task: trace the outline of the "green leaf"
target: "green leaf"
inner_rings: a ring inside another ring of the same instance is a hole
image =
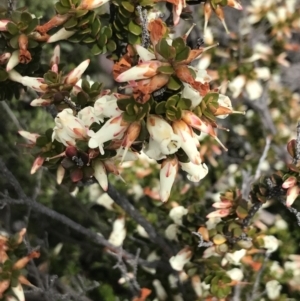
[[[39,23],[39,20],[36,18],[34,18],[28,25],[27,29],[22,32],[27,35],[31,33],[36,27]]]
[[[155,113],[159,115],[165,114],[166,112],[166,101],[163,101],[159,103],[155,106]]]
[[[2,68],[0,68],[0,82],[6,81],[8,77],[8,73]]]
[[[71,4],[69,0],[60,0],[61,5],[65,7],[70,9],[71,8]]]
[[[117,49],[117,45],[116,45],[115,41],[111,40],[110,39],[106,45],[107,49],[109,52],[113,52]]]
[[[91,49],[91,53],[92,51],[93,55],[98,55],[102,53],[102,49],[100,48],[98,48],[100,47],[96,44],[95,43]]]
[[[175,76],[171,76],[167,85],[167,88],[173,91],[176,91],[180,89],[182,85],[181,81]]]
[[[105,27],[104,28],[103,32],[107,37],[109,40],[112,36],[112,31],[111,27],[107,26]]]
[[[135,35],[130,32],[128,34],[128,40],[129,44],[135,45],[136,44],[140,44],[141,42],[141,41],[140,37]]]
[[[121,5],[129,12],[133,13],[135,9],[134,5],[131,3],[126,1],[122,1]]]
[[[82,42],[86,44],[90,44],[95,42],[96,40],[97,39],[92,37],[88,37],[82,40]]]
[[[71,17],[70,19],[63,24],[64,28],[69,30],[77,26],[78,22],[76,18],[75,17]]]
[[[17,10],[14,10],[12,13],[11,18],[14,23],[16,23],[20,22],[21,18],[21,16],[22,12]]]
[[[160,40],[155,47],[156,51],[164,58],[166,59],[170,59],[174,57],[175,52],[174,48],[170,46],[167,42],[165,38],[164,38]]]
[[[38,137],[36,141],[36,146],[41,147],[45,146],[48,142],[48,140],[46,136],[42,135],[43,136]]]
[[[107,36],[103,34],[100,34],[99,39],[98,37],[97,43],[100,48],[102,48],[106,45],[107,41]]]
[[[192,103],[190,99],[182,98],[181,98],[177,104],[177,108],[179,108],[183,110],[189,110],[191,106]]]
[[[80,18],[86,15],[89,11],[87,10],[76,10],[76,18]]]
[[[17,25],[11,22],[9,22],[6,26],[6,27],[8,31],[11,35],[15,35],[19,33],[19,29],[18,29]]]
[[[123,120],[127,122],[132,122],[136,121],[137,116],[135,115],[130,115],[126,112],[124,112],[122,116]]]
[[[131,21],[130,22],[128,26],[128,30],[135,35],[139,36],[142,32],[142,30],[141,26],[137,25],[135,22]]]
[[[123,111],[126,111],[126,107],[131,103],[133,103],[136,101],[132,98],[128,98],[126,99],[118,99],[117,102],[118,108]]]
[[[28,24],[32,21],[32,17],[30,13],[26,12],[22,12],[21,17],[20,16],[21,22],[22,22],[26,24]]]
[[[89,24],[90,20],[87,18],[82,19],[78,24],[78,27],[81,27],[79,28],[83,27],[84,28]]]
[[[100,18],[96,18],[93,23],[91,27],[92,28],[91,35],[95,37],[99,32],[101,28],[101,23],[99,19]]]
[[[58,14],[62,14],[62,15],[67,13],[71,10],[69,8],[65,7],[59,2],[55,3],[55,8],[58,13]]]
[[[28,41],[28,48],[30,49],[35,48],[40,45],[39,44],[39,43],[31,38],[29,38]]]
[[[10,39],[10,42],[9,42],[12,48],[17,49],[19,48],[19,42],[18,44],[19,36],[20,35],[17,35]]]
[[[189,47],[185,47],[182,51],[178,53],[178,51],[176,54],[175,61],[178,62],[186,60],[189,56],[190,52],[190,48]]]
[[[58,78],[58,74],[52,71],[48,71],[48,72],[44,74],[44,79],[46,84],[58,83],[57,82]]]
[[[175,72],[174,71],[173,67],[169,66],[162,66],[160,67],[156,70],[159,70],[157,71],[163,74],[170,75],[171,75]]]

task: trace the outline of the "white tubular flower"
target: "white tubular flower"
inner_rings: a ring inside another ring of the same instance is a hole
[[[106,95],[102,96],[94,102],[95,113],[100,119],[109,118],[115,117],[121,114],[121,110],[118,108],[117,101],[118,98],[113,94],[109,95]]]
[[[110,0],[82,0],[78,8],[76,9],[88,10],[92,10],[101,6],[109,1]]]
[[[150,62],[145,62],[137,65],[122,73],[115,79],[118,82],[124,82],[133,80],[137,80],[150,78],[157,74],[157,69],[163,64],[159,61],[148,61]]]
[[[204,97],[200,96],[199,92],[193,88],[188,84],[184,82],[183,83],[184,87],[182,91],[182,98],[186,98],[190,100],[191,100],[191,109],[192,109],[199,105]]]
[[[182,271],[185,264],[190,261],[191,258],[193,254],[191,250],[188,246],[177,253],[176,256],[172,256],[169,260],[171,266],[174,270],[178,271]]]
[[[247,251],[245,249],[241,249],[241,250],[233,252],[234,253],[227,253],[222,261],[222,266],[223,266],[228,262],[234,265],[241,265],[240,260],[245,256]]]
[[[280,295],[280,294],[282,287],[278,281],[276,280],[271,280],[266,283],[266,289],[268,298],[272,300],[276,300]]]
[[[225,273],[234,281],[238,281],[238,282],[242,281],[244,277],[243,272],[241,269],[237,268],[234,268],[230,270]]]
[[[51,43],[56,42],[62,40],[68,39],[70,37],[75,34],[76,31],[68,31],[64,28],[59,29],[56,33],[51,36],[50,37],[47,41],[47,43]]]
[[[64,83],[74,85],[80,80],[82,75],[85,71],[89,65],[90,61],[89,58],[81,63],[75,68],[71,71],[69,73],[64,79]]]
[[[176,225],[182,225],[182,220],[183,216],[187,214],[188,212],[188,211],[185,207],[181,206],[177,206],[173,208],[172,208],[169,213],[170,218],[173,220]]]
[[[45,160],[46,159],[40,156],[38,156],[35,160],[31,168],[30,174],[34,174],[43,164]]]
[[[263,247],[267,249],[267,253],[269,254],[274,252],[278,249],[279,243],[279,242],[275,236],[271,235],[266,235],[263,237],[264,245]]]
[[[121,246],[126,237],[125,218],[123,217],[119,217],[121,218],[116,219],[113,224],[113,228],[112,232],[109,237],[108,241],[112,244],[117,247]]]
[[[205,69],[200,69],[192,67],[189,68],[191,68],[195,71],[196,75],[195,81],[202,83],[202,84],[207,83],[211,81],[211,77],[210,77]]]
[[[165,237],[169,240],[179,241],[178,240],[178,236],[177,238],[178,230],[178,225],[174,224],[170,224],[165,230]]]
[[[12,296],[7,296],[7,300],[10,301],[25,301],[25,297],[24,292],[22,286],[19,281],[19,283],[14,288],[12,285],[11,289],[14,295],[15,296],[10,295]]]
[[[196,145],[194,141],[192,129],[182,120],[178,120],[173,122],[172,125],[173,130],[175,134],[176,134],[180,137],[181,141],[181,147],[187,155],[191,161],[193,163],[197,165],[201,164],[201,159],[200,154]]]
[[[104,154],[103,144],[108,141],[115,139],[121,138],[122,134],[123,135],[127,128],[129,124],[122,119],[122,115],[117,116],[110,119],[102,126],[100,130],[95,133],[93,131],[89,131],[88,134],[91,138],[89,141],[89,147],[91,148],[95,148],[99,147],[101,154]]]
[[[231,101],[229,97],[225,95],[219,94],[218,100],[218,104],[223,107],[232,111],[233,110]],[[226,118],[227,116],[228,118],[228,114],[224,114],[226,115],[218,115],[215,117],[222,119]]]
[[[8,76],[10,80],[21,83],[24,87],[25,86],[29,87],[38,92],[44,92],[47,86],[48,85],[44,84],[44,80],[43,78],[39,78],[33,77],[23,76],[16,71],[15,70],[11,70],[8,72]]]
[[[296,186],[289,187],[287,191],[286,206],[289,207],[291,206],[299,195],[300,190],[298,185],[294,185]]]
[[[157,141],[153,140],[150,136],[149,141],[148,145],[146,142],[143,152],[150,158],[158,161],[159,160],[166,158],[166,155],[165,155],[161,152],[160,145]]]
[[[135,45],[136,50],[142,62],[144,62],[148,61],[155,60],[155,54],[151,52],[145,48],[140,45]]]
[[[240,75],[236,77],[235,76],[234,80],[229,83],[228,87],[233,94],[232,96],[233,98],[237,98],[242,92],[244,85],[245,87],[246,81],[246,76],[244,75]]]
[[[59,113],[55,119],[56,127],[55,125],[54,130],[52,136],[52,141],[55,139],[60,142],[67,146],[71,145],[75,145],[75,139],[83,140],[83,139],[87,138],[87,131],[83,122],[78,118],[73,115],[73,110],[68,108]]]
[[[158,279],[155,279],[152,283],[155,289],[156,293],[157,296],[160,301],[163,301],[167,299],[168,297],[168,296],[164,288],[161,283]]]
[[[97,159],[93,161],[94,176],[103,190],[106,191],[107,191],[108,187],[108,181],[106,169],[103,163],[100,159]]]
[[[259,98],[262,94],[263,92],[263,88],[261,84],[258,80],[248,80],[246,84],[246,91],[250,100],[254,100]]]
[[[61,165],[59,165],[57,169],[56,178],[57,184],[59,184],[59,186],[62,182],[65,174],[65,170],[63,166]]]
[[[41,136],[40,135],[35,133],[29,133],[31,132],[20,130],[22,131],[18,131],[19,134],[23,137],[28,140],[32,143],[36,143],[37,138]]]
[[[19,64],[19,50],[15,50],[12,54],[7,63],[6,67],[6,71],[8,72],[13,69],[13,68]]]
[[[171,189],[176,177],[178,169],[178,162],[177,158],[173,158],[173,159],[168,158],[163,161],[161,165],[160,176],[160,198],[162,202],[166,202],[168,199],[170,195]]]
[[[173,130],[170,124],[163,119],[162,117],[154,115],[149,115],[147,119],[147,128],[151,138],[157,142],[159,143],[160,147],[162,153],[166,155],[175,153],[181,147],[180,138],[178,135],[174,134]]]
[[[101,119],[96,116],[95,111],[93,107],[88,106],[78,112],[78,117],[83,123],[86,127],[90,127],[94,122],[99,123],[100,120]]]
[[[186,163],[180,162],[179,163],[182,169],[188,173],[187,178],[192,182],[198,182],[205,177],[208,173],[208,168],[206,164],[205,163],[197,165],[191,162]]]

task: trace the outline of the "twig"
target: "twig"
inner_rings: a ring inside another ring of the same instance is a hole
[[[266,137],[266,142],[265,147],[263,153],[260,158],[258,165],[256,169],[256,172],[253,181],[254,181],[258,180],[261,174],[261,167],[264,161],[265,160],[270,147],[271,141],[271,137],[269,136]]]
[[[148,48],[150,43],[150,36],[148,30],[147,9],[142,11],[142,7],[139,5],[138,4],[137,9],[140,18],[142,29],[142,46],[146,48]]]
[[[251,298],[250,297],[249,301],[252,301],[256,300],[258,292],[258,290],[261,278],[266,266],[266,264],[271,253],[267,253],[266,251],[265,255],[264,260],[261,267],[256,276],[255,282],[252,289]]]
[[[203,239],[202,235],[198,232],[192,232],[192,234],[193,234],[199,238],[199,242],[197,247],[199,248],[202,247],[209,247],[213,245],[213,243],[209,241],[210,242],[204,242]]]
[[[118,205],[132,218],[145,229],[149,236],[150,240],[155,243],[170,257],[174,255],[174,251],[171,248],[165,241],[156,231],[154,227],[141,215],[139,211],[135,209],[135,208],[124,195],[122,195],[110,184],[109,183],[107,192],[109,196],[113,199],[116,204]]]
[[[1,101],[0,103],[3,108],[7,114],[11,119],[17,128],[19,130],[23,130],[23,127],[22,126],[11,109],[10,108],[5,101]]]
[[[0,197],[3,197],[0,200],[0,204],[3,203],[13,205],[25,205],[31,207],[33,210],[45,215],[69,227],[75,231],[82,234],[93,241],[95,243],[102,246],[106,247],[113,252],[118,253],[120,251],[118,247],[116,247],[110,243],[104,238],[96,233],[86,228],[75,222],[66,216],[55,211],[27,197],[19,183],[12,173],[8,170],[6,166],[0,158],[0,171],[4,176],[4,177],[14,188],[19,198],[17,199],[12,198],[4,193],[0,192]],[[139,259],[139,264],[152,267],[157,265],[155,263],[150,263],[143,259]],[[135,258],[135,256],[123,250],[123,255],[126,260]]]
[[[293,159],[293,163],[296,164],[300,159],[300,120],[297,125],[297,130],[296,145],[296,149],[295,158]]]

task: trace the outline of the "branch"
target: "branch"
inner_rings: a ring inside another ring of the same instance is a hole
[[[145,229],[149,236],[150,240],[156,244],[170,257],[174,255],[174,251],[165,241],[160,235],[158,235],[155,229],[135,208],[124,195],[122,195],[110,184],[109,183],[107,192],[109,196],[113,199],[115,203],[121,207],[124,211],[140,225]]]
[[[67,226],[77,232],[82,234],[91,240],[98,245],[106,247],[111,251],[116,253],[120,253],[120,248],[116,247],[110,243],[104,238],[96,233],[86,228],[75,222],[66,216],[59,213],[37,202],[26,196],[26,195],[19,183],[12,173],[8,170],[1,158],[0,160],[0,171],[3,175],[7,182],[11,184],[14,188],[18,196],[18,199],[11,198],[11,197],[1,192],[0,193],[0,197],[3,197],[0,200],[0,204],[21,205],[25,205],[29,207],[33,210],[49,217]],[[121,252],[126,260],[135,260],[135,255],[129,253],[124,250]],[[139,259],[139,264],[146,266],[156,266],[157,262],[150,263],[143,259]]]
[[[297,130],[296,145],[296,150],[295,157],[293,161],[294,165],[295,164],[300,160],[300,120],[297,125]]]

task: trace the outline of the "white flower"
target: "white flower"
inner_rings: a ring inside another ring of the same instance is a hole
[[[166,155],[175,153],[181,146],[180,140],[179,136],[174,133],[172,128],[170,124],[163,119],[162,117],[155,115],[149,115],[147,119],[147,128],[151,138],[157,142],[158,142],[162,153]]]
[[[232,280],[240,282],[240,280],[241,282],[244,276],[242,270],[238,268],[234,268],[226,272],[226,273]]]
[[[90,127],[90,125],[91,125],[95,122],[99,123],[100,119],[95,114],[95,110],[93,107],[89,106],[88,106],[78,112],[78,118],[83,122],[86,127]]]
[[[8,76],[10,80],[21,83],[24,87],[25,86],[29,87],[38,92],[44,92],[47,86],[48,85],[44,84],[44,79],[42,78],[31,77],[27,76],[23,76],[16,71],[15,70],[11,70],[8,72]]]
[[[149,143],[145,143],[145,145],[143,151],[149,158],[156,160],[160,160],[166,158],[166,154],[165,156],[161,151],[159,142],[156,141],[150,137],[149,139]]]
[[[146,228],[144,228],[140,225],[138,225],[136,229],[139,235],[145,238],[149,238],[149,236],[145,229]]]
[[[264,244],[264,248],[268,249],[267,250],[267,253],[271,253],[275,252],[278,248],[279,244],[279,242],[275,236],[271,235],[265,235],[263,238]]]
[[[188,213],[188,210],[182,206],[177,206],[173,208],[172,208],[169,213],[170,218],[173,220],[176,225],[182,225],[182,217]]]
[[[182,98],[186,98],[190,100],[191,102],[191,107],[192,109],[199,105],[201,102],[203,98],[197,90],[193,88],[187,83],[183,82],[184,87],[181,94]]]
[[[229,97],[225,95],[219,94],[218,99],[218,103],[219,105],[228,109],[232,111],[233,110],[230,98]],[[215,117],[222,119],[226,118],[229,115],[227,114],[223,115],[218,115]]]
[[[245,249],[241,249],[241,250],[233,252],[234,253],[227,253],[222,261],[222,266],[223,266],[228,262],[234,265],[239,265],[241,264],[240,261],[246,254],[246,250]]]
[[[51,36],[50,37],[47,41],[47,43],[51,43],[56,42],[62,40],[68,39],[70,37],[75,34],[76,31],[68,31],[64,28],[59,29],[56,33]]]
[[[127,128],[129,124],[128,123],[123,121],[122,116],[123,115],[119,115],[119,116],[109,119],[95,134],[92,130],[88,131],[88,134],[91,138],[88,144],[90,148],[95,148],[99,147],[101,155],[105,153],[104,152],[103,144],[108,141],[115,139],[120,139],[123,135]]]
[[[178,230],[178,225],[174,224],[170,224],[165,230],[165,235],[167,239],[176,241],[178,240],[177,236]]]
[[[280,290],[281,292],[282,287],[278,281],[276,280],[271,280],[266,283],[266,287],[267,295],[269,299],[273,300],[277,299],[280,295]]]
[[[197,165],[201,164],[201,160],[200,153],[194,141],[193,132],[191,128],[182,120],[177,120],[172,123],[172,127],[175,134],[179,135],[181,147],[187,155],[191,161],[193,163]]]
[[[116,219],[113,224],[113,228],[112,232],[109,237],[108,241],[115,246],[119,247],[120,246],[122,245],[124,240],[126,236],[125,219],[124,217],[119,217],[121,218]]]
[[[171,266],[174,270],[178,271],[182,271],[185,264],[190,261],[191,258],[193,254],[189,247],[187,247],[178,252],[176,256],[172,256],[169,260]]]
[[[180,165],[182,170],[186,171],[188,174],[187,176],[188,180],[192,181],[193,182],[198,182],[205,177],[208,173],[208,168],[206,164],[205,163],[197,165],[191,162],[183,163],[184,162],[179,162]]]
[[[178,161],[176,157],[172,159],[168,158],[163,161],[161,165],[160,176],[160,190],[159,192],[160,198],[162,202],[166,202],[168,199],[170,195],[171,189],[176,177],[178,169]]]
[[[118,107],[117,103],[117,99],[119,99],[115,96],[115,92],[113,94],[101,96],[101,97],[97,99],[94,105],[95,111],[95,113],[99,119],[103,122],[104,117],[105,118],[111,118],[120,115],[121,111]]]
[[[112,198],[106,193],[101,194],[97,199],[96,202],[97,204],[102,206],[106,208],[108,210],[113,210],[113,206],[114,202]]]
[[[153,60],[156,58],[154,53],[151,52],[145,48],[140,45],[135,45],[136,50],[141,60],[144,62],[148,61]]]
[[[13,68],[19,64],[19,50],[14,50],[7,63],[6,67],[6,71],[8,72],[13,69]]]
[[[52,137],[52,142],[54,139],[62,143],[66,146],[75,145],[76,143],[76,139],[82,140],[87,138],[87,131],[83,122],[78,118],[73,115],[73,110],[68,108],[63,110],[62,112],[58,113],[55,119],[56,126],[54,127]]]

